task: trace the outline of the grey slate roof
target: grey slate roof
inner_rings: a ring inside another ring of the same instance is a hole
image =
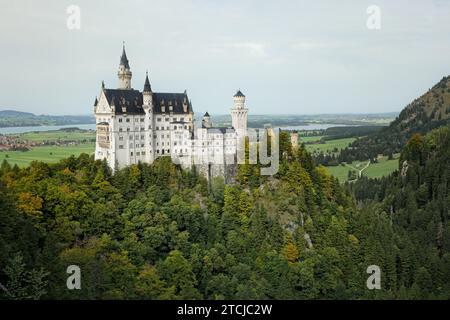
[[[235,93],[234,97],[245,97],[245,96],[239,89],[236,94]]]
[[[147,72],[144,86],[144,90],[142,91],[147,92],[151,92],[151,86],[148,78],[148,74]]]
[[[105,95],[110,106],[115,106],[115,114],[144,114],[144,111],[142,107],[143,101],[142,93],[138,90],[122,89],[104,89]],[[187,94],[181,93],[152,93],[154,107],[153,112],[157,114],[161,112],[163,106],[165,106],[165,112],[168,113],[170,112],[169,106],[172,106],[172,112],[176,114],[187,114],[192,112],[192,105],[188,98]],[[184,113],[183,104],[186,100],[188,106],[186,111]]]
[[[104,89],[105,94],[109,105],[111,106],[115,106],[115,114],[121,114],[125,113],[130,114],[143,114],[144,112],[142,105],[143,104],[142,97],[142,93],[137,90],[123,89]],[[125,111],[121,108],[125,107],[126,109]]]
[[[129,62],[127,58],[125,50],[125,46],[123,46],[123,50],[122,55],[120,61],[120,65],[124,65],[126,69],[130,69]]]
[[[165,112],[168,113],[170,104],[172,107],[172,112],[175,113],[188,113],[192,111],[192,107],[191,103],[188,98],[187,94],[183,93],[153,93],[154,113],[161,113],[162,106],[165,106]],[[187,106],[187,112],[184,112],[183,104],[186,100]]]

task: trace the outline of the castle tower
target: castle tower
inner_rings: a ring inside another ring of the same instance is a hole
[[[298,132],[294,130],[294,131],[291,132],[290,136],[291,144],[292,148],[294,151],[298,149],[299,145],[298,136]]]
[[[206,112],[203,117],[202,122],[202,128],[211,128],[212,126],[211,119],[210,121],[210,116],[208,112]]]
[[[232,126],[236,131],[241,132],[245,134],[247,129],[247,122],[248,110],[245,106],[245,96],[239,89],[236,94],[235,94],[233,98],[234,102],[234,106],[231,110]]]
[[[126,55],[124,43],[123,46],[123,50],[122,55],[120,61],[118,75],[119,80],[119,84],[118,88],[121,89],[131,89],[131,82],[132,74],[130,70],[129,62]]]
[[[143,92],[143,105],[145,110],[145,107],[151,107],[152,105],[152,91],[148,76],[148,72],[146,72],[146,77]]]

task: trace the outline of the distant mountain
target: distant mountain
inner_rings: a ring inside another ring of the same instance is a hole
[[[357,140],[345,151],[347,160],[357,159],[362,160],[370,158],[374,158],[379,154],[391,155],[400,152],[414,133],[418,133],[425,134],[433,129],[441,126],[450,123],[450,76],[445,77],[420,97],[413,101],[403,109],[399,115],[390,125],[379,132]]]
[[[0,117],[21,117],[19,116],[28,117],[35,117],[35,115],[33,113],[23,112],[12,110],[0,110]]]
[[[36,115],[32,113],[27,112],[23,112],[12,110],[0,110],[0,127],[14,127],[33,126],[56,125],[67,125],[88,124],[95,123],[95,118],[92,116],[62,116],[40,115]]]

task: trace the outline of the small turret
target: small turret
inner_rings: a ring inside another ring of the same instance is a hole
[[[245,133],[247,129],[247,117],[248,111],[245,106],[245,96],[239,89],[233,97],[234,105],[232,109],[231,108],[232,127],[240,133],[238,134],[245,134]]]
[[[152,92],[151,87],[148,76],[148,70],[146,73],[146,77],[145,81],[144,88],[143,92]]]
[[[211,119],[210,121],[210,116],[208,112],[206,112],[203,117],[202,122],[202,128],[211,128],[212,126]]]
[[[245,96],[239,89],[235,95],[233,96],[234,104],[236,109],[243,109],[245,104]]]
[[[129,62],[126,55],[125,49],[125,45],[123,43],[123,51],[120,60],[118,75],[119,81],[119,89],[131,89],[131,82],[132,74],[130,70]]]
[[[143,106],[145,111],[147,112],[152,109],[151,108],[153,103],[152,99],[153,97],[153,95],[148,77],[148,70],[146,73],[146,77],[143,92],[142,94],[143,98]]]

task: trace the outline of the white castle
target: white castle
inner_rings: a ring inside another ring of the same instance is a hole
[[[184,93],[165,93],[153,92],[147,74],[142,92],[131,87],[132,74],[126,54],[124,45],[118,72],[119,84],[117,89],[107,89],[102,81],[100,95],[95,99],[94,108],[97,130],[95,159],[105,159],[111,168],[115,170],[140,162],[152,164],[157,157],[170,156],[174,162],[185,168],[196,166],[198,170],[209,178],[216,176],[228,176],[233,175],[238,154],[243,146],[244,137],[247,131],[247,120],[248,110],[245,106],[245,96],[239,89],[234,96],[234,105],[231,109],[232,127],[213,127],[210,117],[207,111],[203,117],[201,127],[196,126],[192,105],[185,89]]]

